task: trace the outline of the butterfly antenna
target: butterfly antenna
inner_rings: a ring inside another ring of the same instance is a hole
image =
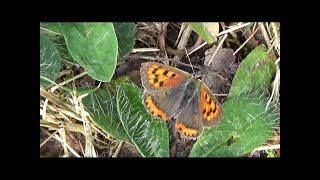
[[[195,77],[195,72],[192,64],[187,51],[188,50],[184,49],[187,55],[187,57],[191,66],[192,72],[193,70],[193,74]]]

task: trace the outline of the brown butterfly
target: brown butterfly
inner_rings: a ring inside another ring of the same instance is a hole
[[[140,71],[142,84],[145,89],[143,97],[143,101],[146,108],[152,115],[166,121],[173,117],[177,119],[176,121],[175,128],[177,130],[185,137],[195,139],[203,132],[203,126],[206,127],[210,126],[218,122],[222,116],[222,111],[220,103],[215,98],[213,94],[205,84],[188,73],[178,69],[162,64],[154,62],[148,62],[142,64]]]

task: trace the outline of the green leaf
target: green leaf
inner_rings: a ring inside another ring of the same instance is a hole
[[[209,44],[213,43],[217,40],[217,36],[219,32],[219,23],[188,23],[191,29],[196,32],[199,36]]]
[[[59,24],[59,23],[42,22],[41,22],[40,25],[40,32],[41,34],[52,35],[58,35],[62,36],[62,34]]]
[[[117,62],[118,48],[117,38],[115,33],[114,28],[112,23],[61,23],[61,28],[63,32],[68,49],[70,53],[74,60],[82,66],[88,73],[91,77],[97,80],[105,82],[109,82],[113,76]]]
[[[270,86],[273,77],[275,73],[276,67],[274,61],[268,56],[266,48],[262,46],[259,46],[253,50],[242,62],[239,67],[233,80],[228,97],[231,97],[246,91],[259,88],[266,89]]]
[[[119,48],[119,57],[121,57],[131,52],[135,44],[135,40],[136,40],[135,34],[137,30],[136,25],[135,23],[124,22],[114,23],[113,22],[115,30],[117,36]]]
[[[50,38],[53,42],[55,45],[55,46],[58,50],[60,56],[62,60],[66,61],[73,64],[76,64],[75,60],[73,58],[70,54],[67,47],[65,40],[63,36],[58,36]]]
[[[52,81],[55,81],[57,77],[61,67],[61,61],[57,50],[52,42],[46,37],[42,35],[40,35],[40,76],[42,76]],[[40,78],[40,85],[44,86],[42,87],[47,87],[51,85],[52,83],[48,81],[47,82],[44,78]]]
[[[145,108],[142,102],[142,94],[139,88],[131,84],[124,84],[120,86],[117,92],[117,107],[120,119],[125,129],[131,140],[139,151],[143,157],[169,157],[169,137],[167,128],[164,122],[162,122],[157,118],[152,118]]]
[[[112,90],[106,89],[99,89],[93,92],[92,92],[87,96],[83,98],[82,102],[93,119],[93,120],[97,126],[101,128],[103,131],[120,140],[130,142],[130,138],[128,137],[120,120],[117,112],[116,101],[116,97],[114,93]]]
[[[68,50],[63,34],[60,27],[59,23],[40,23],[41,34],[42,34],[49,38],[54,44],[58,51],[60,57],[62,61],[66,61],[73,64],[77,63],[73,60],[73,59]]]
[[[265,111],[268,98],[267,97],[263,90],[256,90],[252,92],[247,92],[233,98],[227,100],[223,105],[224,116],[220,123],[215,127],[205,129],[202,135],[194,145],[190,153],[190,157],[238,157],[250,152],[264,143],[270,138],[271,138],[275,129],[279,117],[278,112],[278,108],[274,105],[271,106]]]

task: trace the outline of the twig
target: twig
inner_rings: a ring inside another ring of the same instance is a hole
[[[256,21],[253,26],[252,30],[253,32],[257,24]]]
[[[270,40],[268,36],[268,34],[263,24],[264,23],[259,22],[258,24],[264,38],[267,44],[267,47],[270,49],[272,45],[271,46]],[[275,58],[275,56],[274,51],[270,51],[272,52],[271,55],[274,60]]]
[[[238,26],[232,27],[230,29],[222,31],[223,32],[218,33],[217,37],[219,37],[220,36],[228,33],[236,30],[242,28],[251,24],[250,22],[248,23],[246,23]]]
[[[45,99],[43,106],[42,113],[42,119],[46,119],[47,112],[47,108],[49,99]]]
[[[70,105],[62,101],[57,97],[51,93],[41,88],[40,89],[40,95],[44,97],[45,98],[49,99],[50,101],[58,106],[63,107],[72,111],[74,111],[74,107],[70,106]]]
[[[65,145],[70,151],[71,153],[77,157],[81,157],[70,145],[65,142],[56,134],[55,134],[54,138]]]
[[[40,144],[40,148],[54,136],[58,131],[56,130],[55,132],[48,136],[49,137]],[[48,131],[47,134],[50,134]],[[42,129],[42,128],[41,127],[41,129]],[[45,130],[44,129],[44,131],[45,131]]]
[[[50,91],[53,92],[58,88],[64,85],[77,79],[89,73],[86,71],[73,77],[65,81],[60,83],[53,87],[52,87]]]
[[[60,142],[61,142],[63,147],[64,153],[66,157],[69,157],[69,152],[67,146],[66,148],[66,144],[68,144],[66,138],[66,134],[64,128],[61,128],[57,130],[60,136],[61,140]],[[58,137],[57,133],[56,135],[55,133],[55,137]]]
[[[247,39],[233,54],[234,55],[243,48],[243,46],[249,42],[250,40],[255,34],[258,30],[260,28],[257,28]]]
[[[278,99],[279,95],[280,79],[280,70],[279,66],[276,66],[276,75],[274,80],[272,84],[273,85],[272,90],[271,96],[270,97],[268,101],[266,106],[265,111],[267,110],[272,100],[275,101]]]
[[[156,52],[161,50],[157,48],[135,48],[131,50],[133,51],[130,53],[148,52]]]
[[[182,50],[179,50],[171,48],[170,46],[166,45],[166,52],[171,55],[175,55],[173,56],[177,55],[182,56],[186,53]]]
[[[276,51],[280,57],[280,44],[279,35],[277,31],[277,28],[275,22],[273,22],[271,23],[272,31],[273,31],[276,43],[275,47],[276,45]]]
[[[176,41],[174,45],[174,46],[178,46],[177,45],[181,37],[182,33],[186,27],[186,23],[182,23],[178,36]]]
[[[191,66],[191,68],[193,72],[194,76],[195,75],[195,71],[194,70],[190,59],[188,55],[187,55],[187,59],[188,59]],[[187,53],[187,51],[185,48],[186,55]]]
[[[206,45],[207,45],[207,42],[205,42],[203,43],[197,47],[187,54],[189,56],[193,53],[201,48]]]
[[[183,32],[180,40],[177,47],[177,50],[181,50],[185,49],[189,38],[192,32],[191,28],[187,25],[187,26],[184,30]],[[178,55],[177,55],[172,59],[177,60],[179,61],[180,60],[182,56]]]
[[[268,22],[265,22],[265,26],[268,34],[268,37],[272,37],[272,35],[269,27]]]
[[[68,123],[67,124],[62,126],[62,127],[56,124],[49,122],[45,121],[41,120],[43,121],[40,121],[40,127],[44,127],[54,129],[52,130],[57,130],[61,128],[64,128],[65,130],[74,132],[83,133],[83,126],[78,124],[74,124]]]
[[[113,158],[117,157],[120,151],[122,146],[123,146],[124,143],[125,142],[121,141],[118,146],[115,152],[112,156]]]
[[[199,35],[198,38],[192,47],[188,48],[188,52],[193,51],[191,50],[195,49],[202,44],[203,41],[201,37]],[[188,54],[187,52],[186,54]]]
[[[280,56],[275,62],[276,66],[279,62],[280,60]]]
[[[215,50],[212,55],[208,63],[204,65],[207,66],[209,67],[217,53],[221,47],[222,47],[223,43],[227,37],[228,35],[229,34],[225,34],[222,38]]]
[[[160,48],[161,52],[163,52],[164,53],[166,58],[168,57],[165,46],[166,43],[165,40],[167,29],[167,27],[169,23],[167,22],[165,23],[161,23],[161,26],[159,34],[157,38],[158,44],[158,45]],[[166,63],[168,63],[167,61]]]
[[[273,48],[275,46],[276,42],[273,37],[273,42],[270,48],[268,49],[267,54],[269,54]]]

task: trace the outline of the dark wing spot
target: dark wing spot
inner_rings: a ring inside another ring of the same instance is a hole
[[[211,113],[212,111],[211,107],[208,112],[206,114],[207,118]]]
[[[155,68],[152,72],[152,74],[155,74],[158,70],[160,68]]]
[[[167,75],[169,72],[169,70],[165,70],[163,73],[163,75],[167,76]]]
[[[154,114],[154,111],[151,111],[151,114]]]
[[[175,77],[176,75],[174,72],[171,76],[171,78]]]
[[[208,102],[210,105],[212,103],[212,99],[210,98]]]
[[[163,81],[160,81],[159,84],[160,87],[162,87],[164,83]]]
[[[161,119],[162,119],[162,117],[159,113],[157,116],[158,117]]]
[[[158,78],[156,76],[154,79],[154,83],[157,83],[158,82]]]
[[[206,112],[206,109],[203,109],[203,114],[207,113]]]

